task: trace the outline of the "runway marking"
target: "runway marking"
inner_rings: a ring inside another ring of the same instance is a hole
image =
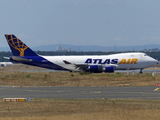
[[[160,88],[156,88],[155,90],[154,88],[154,91],[158,91]]]

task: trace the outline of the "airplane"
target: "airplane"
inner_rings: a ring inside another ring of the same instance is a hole
[[[13,65],[13,63],[11,62],[0,62],[0,67],[3,67]]]
[[[100,73],[104,72],[108,73],[112,73],[116,70],[131,70],[140,69],[140,73],[142,73],[142,69],[158,64],[158,61],[144,53],[139,52],[113,54],[109,55],[91,55],[75,56],[77,55],[69,56],[46,56],[38,55],[13,34],[5,34],[6,39],[9,45],[13,55],[9,58],[11,62],[15,62],[29,65],[41,67],[56,70],[70,71],[71,72],[80,71],[94,73]]]

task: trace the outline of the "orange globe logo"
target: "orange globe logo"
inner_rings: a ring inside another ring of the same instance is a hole
[[[14,36],[10,35],[6,35],[7,40],[9,45],[20,52],[20,56],[24,56],[24,51],[29,47],[27,46],[23,43],[17,38],[13,38],[13,37]],[[9,38],[8,36],[9,36],[11,37]]]

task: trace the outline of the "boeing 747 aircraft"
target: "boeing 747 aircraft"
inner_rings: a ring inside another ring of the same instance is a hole
[[[114,72],[116,70],[129,70],[140,69],[140,73],[142,73],[142,69],[158,64],[158,61],[149,56],[144,53],[124,53],[108,55],[98,55],[90,56],[92,55],[76,56],[46,56],[38,55],[14,35],[12,34],[6,34],[5,36],[8,43],[13,54],[14,55],[9,58],[11,62],[15,62],[30,65],[37,66],[41,67],[55,70],[59,70],[70,71],[70,72],[75,71],[81,71],[95,73],[107,72],[110,73]]]

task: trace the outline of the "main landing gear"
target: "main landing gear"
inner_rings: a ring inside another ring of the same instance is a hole
[[[143,72],[142,70],[144,69],[140,69],[140,73],[144,73]]]

